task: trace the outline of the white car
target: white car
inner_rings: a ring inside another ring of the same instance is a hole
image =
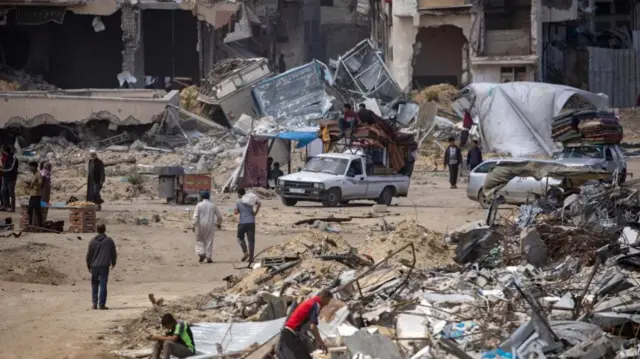
[[[293,206],[301,201],[320,202],[325,206],[332,207],[346,204],[353,200],[373,200],[380,204],[391,204],[393,197],[407,197],[410,181],[409,177],[401,174],[371,175],[372,166],[367,166],[366,158],[358,154],[344,153],[328,153],[315,156],[309,160],[302,171],[277,178],[277,191],[286,206]]]

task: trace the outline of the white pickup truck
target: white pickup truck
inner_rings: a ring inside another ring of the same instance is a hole
[[[293,206],[301,201],[320,202],[325,206],[330,207],[344,205],[353,200],[373,200],[380,204],[391,204],[393,197],[407,197],[410,181],[408,176],[400,174],[378,175],[369,174],[366,158],[358,154],[344,153],[328,153],[318,155],[309,160],[302,171],[279,177],[277,183],[277,191],[286,206]]]

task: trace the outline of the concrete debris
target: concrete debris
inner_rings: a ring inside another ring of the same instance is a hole
[[[637,224],[629,222],[603,227],[599,221],[591,222],[591,227],[574,228],[572,218],[559,211],[552,214],[540,213],[522,230],[513,222],[488,226],[480,222],[470,223],[454,231],[448,238],[457,244],[456,258],[459,265],[452,264],[453,254],[441,235],[432,233],[412,221],[402,222],[388,232],[373,230],[371,238],[360,246],[352,247],[338,235],[326,233],[327,221],[316,220],[308,232],[257,255],[253,269],[246,277],[229,279],[229,289],[217,292],[199,309],[218,322],[266,322],[286,317],[289,305],[323,288],[332,289],[336,299],[321,311],[320,331],[333,353],[328,357],[371,358],[622,358],[638,352],[637,333],[634,329],[640,304],[640,246],[637,240]],[[435,250],[451,257],[447,263],[428,260]]]
[[[48,91],[57,89],[56,87],[45,82],[41,75],[31,75],[21,70],[14,69],[5,65],[0,64],[0,91],[32,91],[41,90]]]

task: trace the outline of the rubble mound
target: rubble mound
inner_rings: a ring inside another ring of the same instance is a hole
[[[616,240],[618,236],[614,233],[604,232],[598,232],[582,228],[573,227],[557,226],[544,223],[535,226],[546,246],[550,262],[560,261],[568,256],[573,256],[579,258],[582,263],[588,265],[593,264],[596,250],[611,243]]]
[[[0,278],[7,281],[14,282],[37,284],[56,285],[66,284],[67,275],[45,265],[35,265],[27,264],[26,266],[8,269],[6,268],[0,268]]]
[[[314,252],[320,251],[324,253],[331,252],[331,253],[342,254],[349,252],[352,247],[348,243],[345,239],[338,235],[311,229],[278,245],[272,247],[263,253],[260,257],[285,256],[298,256],[302,259],[307,259],[313,257]]]
[[[453,86],[449,84],[439,84],[430,86],[416,92],[414,96],[414,100],[419,103],[422,103],[428,101],[433,101],[437,103],[441,109],[451,112],[452,110],[451,104],[454,100],[457,93],[458,93],[458,89]]]
[[[14,282],[53,285],[67,284],[67,275],[51,267],[46,258],[46,253],[52,246],[40,243],[29,243],[27,244],[0,250],[0,280],[4,280]]]
[[[416,254],[416,265],[420,268],[432,268],[445,266],[453,263],[454,251],[455,248],[446,244],[443,233],[434,232],[419,224],[414,220],[405,220],[398,223],[395,230],[391,232],[373,232],[366,241],[360,248],[361,254],[371,256],[376,263],[395,251],[408,244],[413,243]],[[405,265],[410,265],[412,261],[413,257],[410,249],[407,249],[391,259]]]
[[[215,311],[202,311],[201,308],[212,299],[212,295],[201,295],[192,297],[182,298],[178,301],[173,301],[161,307],[154,307],[145,311],[138,317],[126,323],[120,330],[124,334],[122,337],[122,346],[127,349],[139,348],[141,344],[149,343],[147,337],[152,334],[159,335],[164,335],[164,330],[161,326],[161,318],[166,313],[171,313],[181,320],[192,323],[212,321],[216,321]]]

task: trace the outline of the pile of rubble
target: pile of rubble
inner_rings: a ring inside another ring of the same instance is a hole
[[[0,91],[45,91],[56,90],[56,87],[45,82],[41,75],[31,75],[21,70],[14,69],[5,65],[0,64]]]
[[[607,218],[615,224],[603,227],[604,219],[594,217],[577,228],[566,203],[560,203],[555,211],[522,211],[534,218],[524,225],[509,219],[490,226],[483,221],[469,223],[447,236],[432,232],[412,221],[381,225],[360,246],[352,247],[338,235],[314,229],[257,255],[256,263],[244,278],[227,277],[228,289],[212,294],[208,303],[189,311],[191,320],[198,322],[212,321],[229,326],[245,325],[260,326],[269,336],[249,339],[240,347],[223,346],[224,338],[215,337],[218,349],[203,348],[207,354],[241,357],[261,346],[277,335],[290,304],[322,288],[332,289],[336,299],[321,312],[320,332],[331,349],[329,354],[376,358],[636,358],[639,352],[636,313],[640,296],[640,244],[637,220]],[[598,194],[587,191],[566,202],[589,204],[600,198],[628,198],[639,191],[627,187],[604,186]],[[194,326],[195,341],[210,326],[224,325],[206,322],[202,327]],[[144,321],[145,328],[156,324]],[[540,202],[530,205],[544,207]],[[317,353],[316,358],[326,358]]]

